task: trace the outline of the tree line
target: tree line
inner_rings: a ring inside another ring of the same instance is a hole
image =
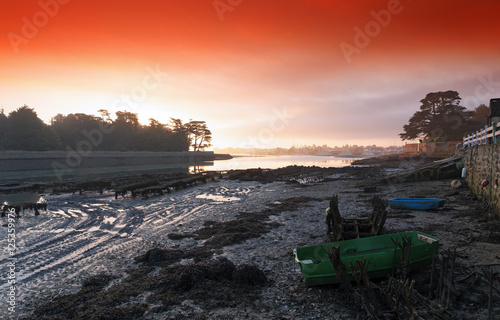
[[[141,125],[137,114],[125,111],[117,111],[114,120],[106,109],[99,110],[99,116],[77,113],[65,115],[58,114],[52,118],[50,124],[45,124],[38,116],[34,109],[25,105],[5,115],[2,109],[0,116],[0,150],[23,150],[30,151],[75,150],[90,147],[94,151],[154,151],[158,152],[201,151],[210,146],[212,138],[211,133],[204,121],[191,121],[184,123],[179,119],[171,118],[170,123],[164,124],[151,118],[148,125]]]

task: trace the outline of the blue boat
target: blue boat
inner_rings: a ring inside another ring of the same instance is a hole
[[[443,207],[446,200],[437,198],[398,198],[394,199],[390,199],[389,202],[390,207],[394,209],[422,210],[429,210],[436,209],[440,207]]]

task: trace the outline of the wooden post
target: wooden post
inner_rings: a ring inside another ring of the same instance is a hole
[[[485,130],[484,128],[483,134],[484,144],[488,145],[486,144],[488,144],[487,133],[488,129],[488,125],[485,125]]]
[[[492,143],[495,144],[497,143],[496,134],[496,122],[492,122]]]
[[[482,270],[484,275],[484,276],[488,282],[489,286],[488,299],[488,319],[492,319],[491,308],[492,293],[493,283],[493,270],[490,269],[488,273],[486,270]]]
[[[352,297],[354,290],[350,281],[349,272],[348,274],[347,266],[341,261],[340,256],[340,245],[336,246],[332,244],[332,247],[328,249],[328,255],[331,262],[335,270],[335,274],[341,285],[350,297]],[[352,274],[354,277],[354,270]]]
[[[450,268],[448,282],[448,288],[445,306],[446,310],[449,306],[450,302],[450,294],[452,290],[453,287],[454,289],[454,274],[456,255],[456,247],[453,252],[451,250],[447,250],[448,255],[450,260]]]
[[[340,241],[343,240],[343,233],[342,218],[339,211],[338,206],[338,195],[333,195],[330,201],[329,207],[327,211],[326,217],[327,231],[327,241],[330,242]]]

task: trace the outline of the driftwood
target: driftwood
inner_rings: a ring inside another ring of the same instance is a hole
[[[350,265],[352,274],[357,284],[356,293],[366,311],[375,319],[385,319],[383,313],[383,309],[378,299],[378,296],[376,292],[376,288],[374,284],[370,282],[367,270],[369,259],[363,257],[363,260],[355,260],[355,263]]]
[[[327,232],[327,236],[328,242],[339,241],[343,240],[343,230],[344,232],[343,220],[340,214],[338,207],[338,195],[333,195],[330,201],[329,207],[327,210],[326,216]]]
[[[392,276],[403,281],[407,280],[409,275],[411,264],[409,257],[410,257],[411,248],[412,240],[411,236],[403,236],[400,243],[399,238],[394,239],[392,237],[391,239],[395,246],[393,263],[393,267]],[[396,259],[398,248],[401,250],[401,257],[398,262]]]
[[[387,211],[388,201],[376,196],[372,198],[373,211],[368,218],[363,218],[357,217],[353,219],[346,219],[342,217],[338,208],[338,195],[333,195],[330,201],[329,207],[326,214],[327,234],[326,232],[327,242],[332,242],[360,238],[374,236],[380,234],[382,230],[386,220],[388,212]]]
[[[433,258],[431,277],[429,285],[429,289],[432,289],[434,272],[439,264],[440,269],[437,285],[434,291],[430,290],[429,296],[434,292],[435,301],[440,305],[443,310],[445,310],[449,307],[451,300],[459,295],[455,285],[455,270],[456,248],[454,251],[446,250],[442,255],[438,255]]]
[[[340,246],[331,245],[333,246],[328,250],[328,254],[330,261],[331,261],[335,271],[336,278],[339,279],[341,286],[345,290],[349,297],[353,297],[352,296],[354,292],[353,287],[351,283],[351,280],[348,274],[348,270],[345,264],[341,262],[340,255]]]
[[[411,319],[413,320],[422,319],[415,308],[412,296],[414,291],[415,280],[410,282],[407,278],[405,281],[390,278],[385,293],[386,298],[393,311],[399,319]]]

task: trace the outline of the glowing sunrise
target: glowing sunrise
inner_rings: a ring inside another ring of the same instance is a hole
[[[0,61],[0,319],[345,319],[439,319],[490,320],[500,315],[500,271],[500,149],[500,0],[2,0]]]
[[[229,1],[169,1],[22,0],[3,2],[2,33],[0,67],[1,104],[6,114],[26,104],[47,124],[56,114],[84,113],[97,115],[100,108],[113,112],[125,110],[138,114],[141,123],[146,124],[151,117],[165,123],[171,118],[204,120],[213,133],[213,145],[217,147],[269,147],[314,144],[402,145],[398,135],[409,118],[420,106],[419,102],[428,92],[456,90],[462,99],[462,105],[471,110],[500,94],[499,40],[500,26],[496,22],[500,4],[496,1],[335,1],[308,0],[292,1],[237,0]]]

